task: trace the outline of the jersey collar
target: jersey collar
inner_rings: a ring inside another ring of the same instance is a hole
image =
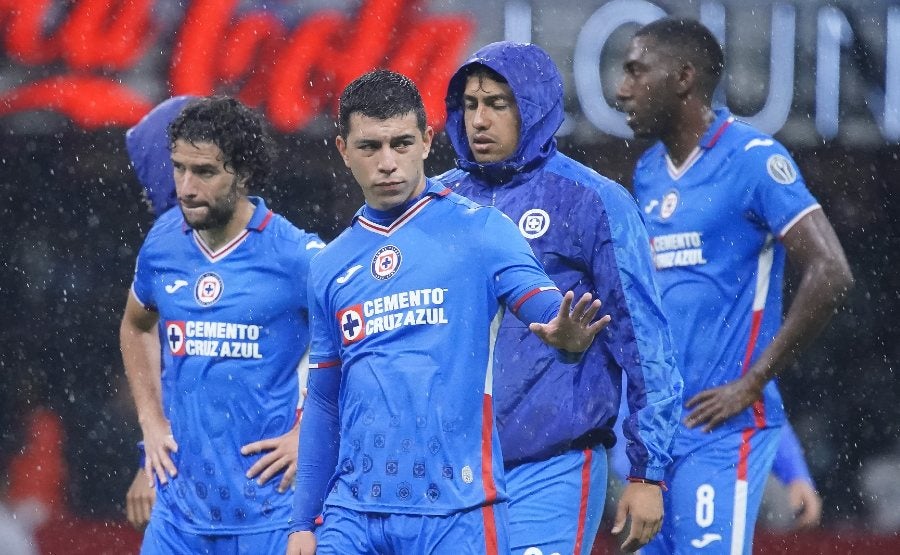
[[[705,149],[710,149],[715,145],[724,133],[727,128],[734,122],[735,118],[726,107],[714,109],[716,118],[701,138],[699,142],[700,146]]]
[[[433,200],[448,195],[452,191],[439,182],[428,178],[425,189],[420,197],[409,202],[407,207],[401,212],[389,223],[383,221],[379,223],[365,217],[366,206],[361,207],[354,216],[351,225],[357,223],[365,229],[385,236],[389,236],[409,221],[420,212]]]
[[[254,231],[262,231],[268,224],[271,220],[274,214],[272,210],[268,209],[264,201],[261,197],[251,196],[247,196],[248,200],[254,205],[254,212],[246,227],[247,230]],[[186,233],[194,230],[182,219],[182,232]]]

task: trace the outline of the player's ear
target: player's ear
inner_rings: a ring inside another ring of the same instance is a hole
[[[347,145],[346,141],[342,135],[338,134],[335,139],[335,145],[341,156],[345,164],[348,168],[350,167],[349,160],[347,154]]]
[[[675,85],[677,95],[684,97],[695,89],[697,85],[697,71],[691,62],[684,62],[678,69],[676,76],[676,81]]]
[[[424,150],[423,148],[423,160],[427,158],[430,153],[430,150],[433,144],[434,130],[431,126],[427,126],[422,134]]]

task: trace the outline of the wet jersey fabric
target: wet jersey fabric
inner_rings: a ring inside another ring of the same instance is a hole
[[[505,501],[502,458],[493,416],[493,353],[498,325],[507,306],[526,322],[549,321],[558,311],[561,296],[511,222],[497,210],[476,205],[429,179],[424,195],[404,208],[402,213],[378,222],[368,207],[361,209],[350,227],[314,259],[308,283],[312,297],[309,395],[304,409],[293,530],[310,530],[326,493],[320,484],[328,483],[325,505],[360,511],[396,514],[443,515]],[[332,464],[325,469],[303,456],[307,449],[321,453]]]
[[[203,535],[251,533],[285,528],[290,515],[291,495],[277,493],[278,475],[261,487],[244,475],[262,455],[242,456],[239,449],[245,444],[285,434],[294,424],[298,396],[297,367],[309,341],[306,278],[311,257],[324,246],[318,236],[301,231],[267,208],[262,199],[251,197],[256,209],[245,231],[214,253],[185,222],[180,210],[170,210],[160,217],[147,236],[138,256],[132,292],[145,309],[158,311],[162,352],[162,405],[180,449],[171,455],[179,473],[165,485],[158,485],[154,514],[182,530]]]
[[[774,139],[737,120],[723,107],[693,152],[679,168],[674,166],[660,142],[644,153],[635,170],[635,192],[646,217],[665,312],[682,323],[673,327],[677,359],[685,380],[685,401],[702,391],[738,380],[771,342],[782,322],[782,282],[786,255],[780,240],[804,215],[819,208],[786,150]],[[649,553],[681,553],[703,548],[704,553],[749,553],[764,482],[772,467],[785,417],[781,398],[774,380],[765,385],[762,398],[709,433],[681,425],[673,450],[674,462],[666,477],[671,492],[664,498],[666,519],[661,533],[643,550]]]
[[[619,185],[558,152],[554,135],[563,120],[563,81],[554,64],[541,49],[527,44],[497,43],[477,51],[451,78],[447,98],[447,134],[458,155],[457,168],[438,177],[448,188],[481,204],[497,207],[512,219],[561,291],[588,292],[602,301],[601,314],[610,314],[613,322],[601,332],[577,366],[566,365],[517,320],[506,315],[499,330],[495,360],[495,405],[505,464],[510,467],[600,445],[610,446],[616,441],[612,428],[617,419],[623,373],[627,374],[627,395],[630,412],[624,429],[632,475],[660,481],[671,459],[668,453],[680,412],[682,383],[674,361],[671,338],[655,284],[646,230],[634,199]],[[521,118],[519,143],[516,152],[504,162],[477,164],[467,143],[462,97],[469,65],[484,64],[504,77],[515,95]]]
[[[646,217],[665,312],[685,324],[672,327],[678,361],[685,381],[684,400],[700,392],[738,379],[770,343],[782,322],[782,287],[785,259],[784,248],[779,240],[800,218],[819,207],[784,147],[770,137],[733,118],[727,109],[721,109],[694,153],[679,169],[673,166],[660,142],[641,157],[634,175],[635,193]],[[721,425],[721,434],[746,428],[782,424],[784,417],[782,401],[774,380],[765,387],[762,400]]]

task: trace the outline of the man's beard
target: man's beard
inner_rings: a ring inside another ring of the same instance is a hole
[[[239,197],[237,179],[236,177],[227,196],[218,200],[213,204],[207,204],[207,213],[206,217],[198,221],[190,221],[182,209],[184,216],[188,224],[195,230],[205,230],[223,228],[230,222],[234,215],[237,203]]]

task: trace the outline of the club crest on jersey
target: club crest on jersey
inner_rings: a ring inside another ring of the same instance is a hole
[[[342,336],[343,344],[348,345],[365,338],[365,322],[363,316],[363,308],[361,304],[357,304],[338,311],[336,315],[338,323]]]
[[[194,293],[196,301],[202,306],[210,306],[219,300],[223,292],[224,286],[222,279],[215,273],[209,272],[200,276],[195,285]]]
[[[533,239],[538,238],[544,235],[548,229],[550,224],[550,218],[548,213],[541,209],[530,209],[523,214],[518,223],[519,230],[526,239]]]
[[[166,321],[165,339],[169,346],[173,356],[185,356],[185,351],[186,339],[185,322],[183,321]]]
[[[386,245],[378,250],[373,258],[371,265],[371,271],[373,276],[380,280],[386,280],[392,277],[398,270],[402,260],[402,256],[400,250],[396,247],[392,245]]]
[[[663,198],[660,207],[660,217],[663,219],[667,219],[673,215],[678,206],[679,196],[676,190],[670,190]]]
[[[766,164],[768,173],[773,180],[783,185],[789,185],[793,183],[797,180],[797,174],[793,165],[788,158],[780,154],[773,154],[768,159]]]

